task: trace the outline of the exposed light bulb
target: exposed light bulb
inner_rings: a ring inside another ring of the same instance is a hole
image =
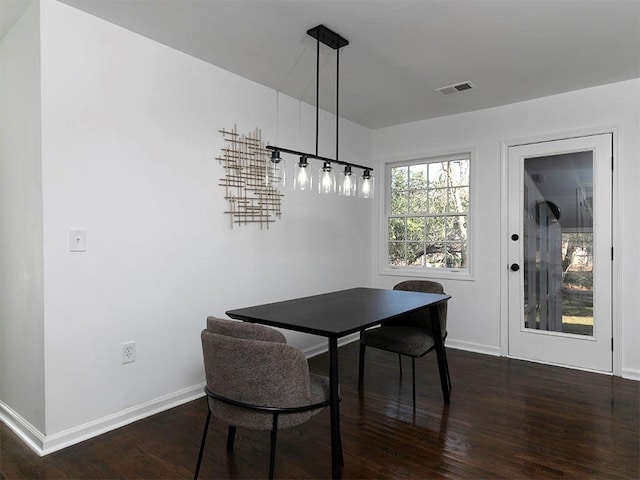
[[[347,165],[343,173],[342,182],[340,186],[340,190],[339,191],[340,195],[347,196],[354,196],[356,193],[356,186],[352,176],[352,171],[351,166]]]
[[[369,179],[365,179],[363,182],[363,187],[362,192],[364,197],[368,198],[369,194],[370,196],[371,188],[370,181]]]
[[[333,184],[329,173],[328,172],[324,172],[322,178],[322,188],[324,192],[324,193],[328,193],[331,189]]]
[[[326,194],[333,193],[335,192],[336,183],[335,180],[335,176],[332,168],[330,162],[325,161],[322,168],[319,170],[318,187],[318,192]]]
[[[359,196],[366,199],[373,198],[374,194],[374,178],[371,174],[371,170],[365,170],[360,180],[360,185]]]
[[[348,195],[352,189],[352,183],[353,183],[350,176],[345,176],[343,180],[343,191]]]
[[[308,172],[308,163],[306,157],[300,157],[300,160],[298,164],[298,170],[296,175],[294,178],[294,189],[303,191],[307,190],[311,190],[312,186],[312,179]]]
[[[301,189],[304,189],[307,184],[309,179],[308,176],[307,172],[306,167],[301,167],[298,172],[298,183]]]

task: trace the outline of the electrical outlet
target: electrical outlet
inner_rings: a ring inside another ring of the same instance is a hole
[[[125,364],[135,362],[135,341],[131,341],[122,344],[122,364]]]
[[[86,233],[84,229],[72,229],[69,233],[69,240],[70,244],[69,249],[70,252],[86,252]]]

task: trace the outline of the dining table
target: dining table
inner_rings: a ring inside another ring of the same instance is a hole
[[[438,305],[449,300],[451,295],[373,288],[358,287],[343,290],[230,310],[225,312],[230,318],[324,337],[328,339],[330,400],[331,460],[332,478],[341,479],[343,458],[340,430],[339,395],[338,340],[349,335],[376,326],[387,320],[391,320],[424,309],[428,309],[432,325],[442,391],[445,403],[449,404],[450,394],[450,387],[447,377],[447,361],[441,332]]]

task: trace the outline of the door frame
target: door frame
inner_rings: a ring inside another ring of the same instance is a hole
[[[501,193],[500,204],[501,225],[500,256],[501,271],[500,278],[500,348],[501,356],[509,357],[508,348],[509,338],[508,299],[509,248],[508,235],[509,230],[508,205],[508,172],[509,148],[514,146],[548,142],[566,139],[605,134],[612,134],[612,149],[614,160],[614,165],[612,177],[612,215],[611,219],[612,229],[612,244],[614,251],[612,266],[611,316],[612,322],[612,335],[614,346],[612,357],[612,375],[621,376],[621,359],[619,317],[618,313],[620,301],[619,294],[619,253],[619,241],[616,226],[618,222],[618,170],[617,166],[619,137],[618,127],[614,126],[604,127],[569,131],[509,139],[501,140]],[[597,371],[597,373],[611,374],[611,373]],[[564,365],[560,365],[567,368],[573,368]]]

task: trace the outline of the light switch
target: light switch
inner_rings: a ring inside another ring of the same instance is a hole
[[[70,243],[70,252],[86,252],[86,235],[85,230],[79,229],[70,229],[70,235],[69,239]]]

